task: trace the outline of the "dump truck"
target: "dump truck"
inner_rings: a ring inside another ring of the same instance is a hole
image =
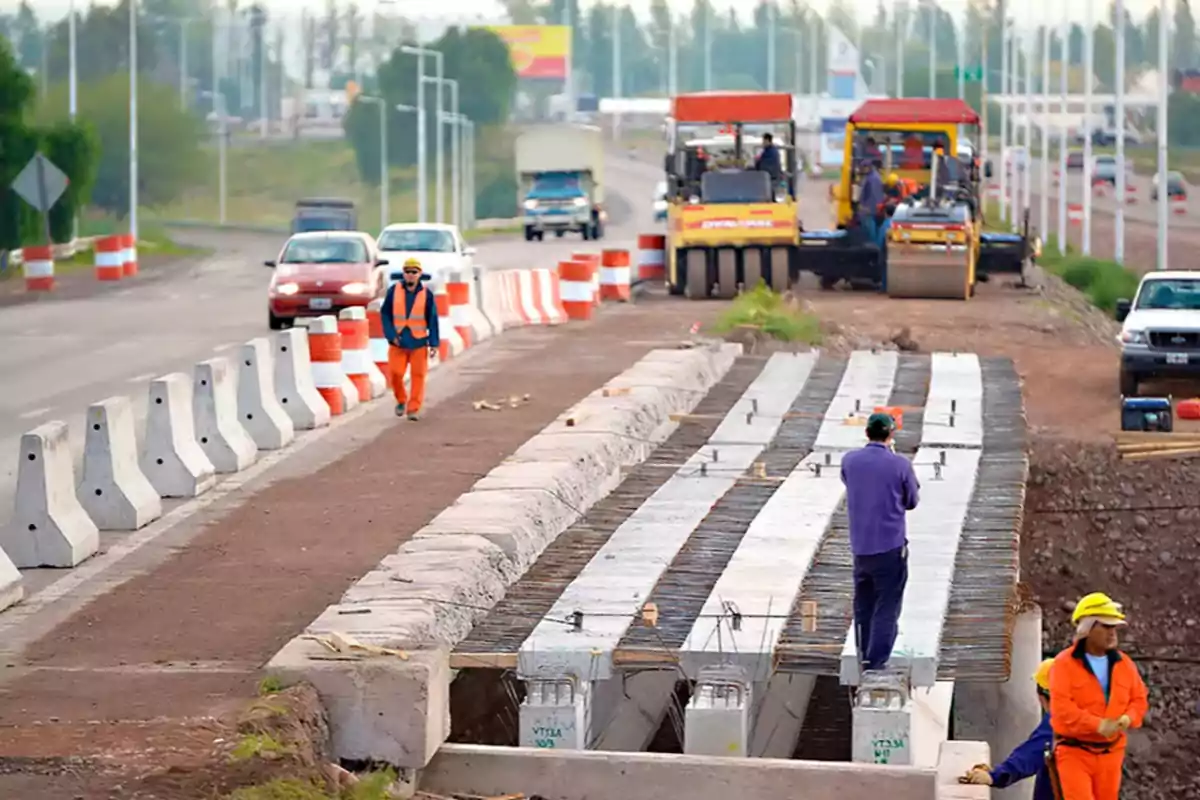
[[[668,151],[665,160],[667,183],[667,280],[669,292],[692,299],[729,298],[762,282],[779,292],[787,290],[794,280],[799,240],[796,194],[798,179],[792,95],[784,93],[744,92],[709,92],[674,96],[667,124]],[[757,169],[757,157],[769,132],[780,155],[779,175]]]
[[[578,232],[584,240],[601,238],[606,220],[604,209],[604,146],[601,128],[593,126],[557,124],[532,126],[523,130],[516,139],[516,173],[526,241],[542,240],[548,231],[559,238],[570,232]]]
[[[357,231],[357,213],[354,201],[342,198],[322,197],[312,197],[299,200],[295,203],[295,209],[291,226],[291,233],[297,233],[315,231]]]
[[[990,164],[981,165],[968,141],[978,138],[979,117],[970,106],[958,99],[869,99],[848,118],[841,176],[832,193],[837,230],[802,232],[802,268],[816,273],[827,290],[844,281],[857,288],[885,288],[890,297],[967,299],[973,295],[976,283],[998,273],[1023,274],[1024,265],[1036,257],[1038,245],[1026,227],[1021,233],[985,233],[984,210],[980,195],[981,171],[990,176]],[[859,222],[858,196],[867,161],[873,162],[884,178],[903,188],[888,201],[891,223],[887,236],[873,240]]]

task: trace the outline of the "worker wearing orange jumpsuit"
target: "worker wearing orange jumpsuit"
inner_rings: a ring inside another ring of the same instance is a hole
[[[422,266],[417,259],[411,258],[403,263],[403,281],[389,286],[381,310],[381,319],[388,344],[388,364],[396,405],[395,412],[398,417],[406,414],[410,420],[418,420],[423,404],[430,359],[437,355],[440,340],[435,295],[422,281],[430,277],[423,274]],[[405,374],[411,367],[411,392],[406,392],[404,382]]]
[[[1050,699],[1051,723],[1055,736],[1054,757],[1064,800],[1118,800],[1126,745],[1126,729],[1140,727],[1149,707],[1147,689],[1133,661],[1118,649],[1117,628],[1125,625],[1125,616],[1120,605],[1103,593],[1091,593],[1080,600],[1071,616],[1077,630],[1074,644],[1056,656],[1050,675]]]

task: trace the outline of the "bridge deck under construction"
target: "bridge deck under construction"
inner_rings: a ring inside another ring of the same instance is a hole
[[[1019,382],[1011,361],[948,353],[927,355],[856,351],[848,360],[812,353],[743,357],[645,463],[630,470],[618,488],[548,546],[539,559],[457,648],[451,660],[455,668],[515,669],[522,678],[574,677],[600,681],[624,670],[680,669],[691,678],[704,666],[735,662],[763,677],[775,671],[837,676],[856,683],[858,661],[852,632],[852,574],[840,463],[841,455],[863,445],[863,418],[877,407],[900,408],[903,427],[896,436],[896,451],[911,458],[922,485],[921,505],[909,514],[910,574],[893,662],[909,665],[916,685],[955,679],[1004,680],[1008,676],[1027,456],[1025,422]]]

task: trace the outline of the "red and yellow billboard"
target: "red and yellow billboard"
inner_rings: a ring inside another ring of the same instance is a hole
[[[511,60],[517,76],[521,78],[562,80],[566,78],[571,42],[570,27],[558,25],[512,25],[508,26],[493,26],[489,28],[508,44]]]

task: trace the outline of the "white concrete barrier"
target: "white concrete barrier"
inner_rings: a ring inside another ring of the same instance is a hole
[[[184,373],[172,373],[153,380],[150,385],[145,435],[140,463],[144,474],[161,497],[170,498],[196,497],[210,489],[215,484],[215,468],[197,441],[193,421],[191,380]]]
[[[358,406],[360,402],[357,389],[349,377],[343,374],[342,376],[340,389],[343,397],[343,413],[347,412],[352,409]]]
[[[309,430],[327,426],[331,417],[329,406],[317,391],[313,378],[307,334],[304,328],[291,328],[275,334],[273,345],[274,353],[274,376],[276,396],[281,406],[297,430]]]
[[[159,518],[163,512],[161,499],[139,466],[133,413],[129,397],[115,396],[91,405],[87,411],[83,471],[77,494],[82,505],[101,531],[127,531],[136,530]]]
[[[99,531],[77,498],[67,424],[53,420],[25,434],[21,437],[14,515],[0,539],[0,545],[17,568],[54,567],[71,568],[95,554],[99,547]]]
[[[237,402],[240,422],[260,450],[274,450],[282,448],[295,439],[295,429],[292,421],[276,397],[270,344],[267,339],[259,337],[251,340],[243,345],[240,352]]]
[[[20,573],[5,552],[0,548],[0,611],[19,603],[24,598],[24,590]]]
[[[485,267],[475,267],[476,280],[474,288],[473,304],[479,311],[494,334],[503,333],[504,285],[497,273],[489,272]]]
[[[198,443],[213,465],[217,473],[225,474],[236,473],[250,466],[257,460],[258,447],[239,419],[237,392],[234,385],[234,374],[227,358],[216,358],[197,363],[194,369],[193,404],[193,418]]]

